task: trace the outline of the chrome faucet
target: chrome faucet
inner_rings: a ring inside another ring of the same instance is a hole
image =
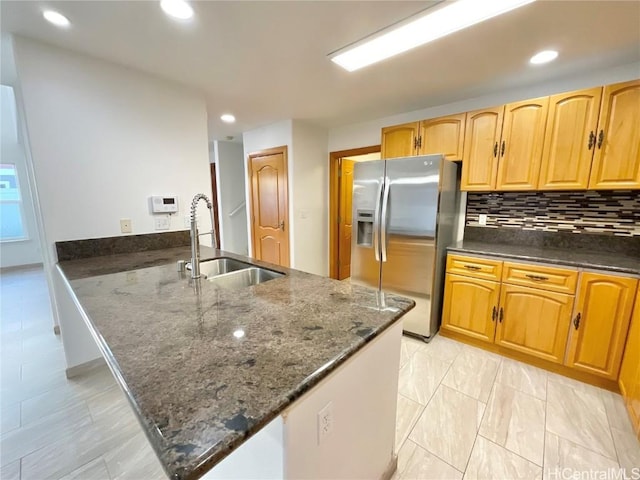
[[[191,204],[190,219],[191,254],[191,278],[195,279],[200,277],[200,265],[199,236],[211,234],[213,248],[218,248],[216,237],[212,203],[206,195],[200,193],[194,196]],[[211,224],[211,231],[200,234],[198,232],[196,214],[196,210],[199,200],[204,200],[210,212]]]

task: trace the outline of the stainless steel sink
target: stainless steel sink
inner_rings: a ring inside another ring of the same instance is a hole
[[[285,276],[283,275],[285,274],[253,266],[249,266],[251,267],[216,276],[208,277],[207,280],[221,288],[228,289],[234,289],[252,286]]]
[[[231,258],[223,257],[214,259],[202,261],[200,263],[200,273],[204,278],[208,278],[244,269],[253,268],[255,267],[251,264],[239,261]],[[187,264],[187,269],[191,270],[191,265]]]

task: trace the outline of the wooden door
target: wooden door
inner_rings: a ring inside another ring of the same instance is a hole
[[[216,163],[211,163],[210,168],[212,188],[212,201],[215,230],[216,244],[221,249],[220,234],[220,229],[219,212],[217,188]]]
[[[501,289],[500,302],[500,309],[495,340],[495,344],[555,363],[563,363],[574,298],[570,295],[552,292],[533,288],[503,284]]]
[[[582,273],[575,305],[573,323],[570,329],[571,335],[566,365],[593,374],[612,379],[617,379],[631,316],[638,281],[632,278],[594,273]]]
[[[604,86],[601,110],[593,162],[589,184],[589,189],[640,189],[640,79],[629,82]]]
[[[498,175],[496,189],[500,191],[505,190],[536,190],[538,183],[548,108],[549,96],[506,105],[501,141],[499,149]]]
[[[434,154],[444,154],[447,160],[462,160],[463,156],[463,151],[466,113],[454,115],[426,120],[421,122],[418,153],[421,155]]]
[[[596,148],[596,138],[598,117],[602,95],[602,87],[599,87],[551,96],[547,121],[538,189],[543,190],[566,190],[587,189],[594,149]]]
[[[490,343],[494,341],[495,325],[494,321],[498,306],[500,283],[454,274],[446,274],[443,313],[441,328]]]
[[[382,128],[381,159],[411,156],[417,155],[418,152],[417,145],[420,127],[420,122],[410,123]]]
[[[338,229],[339,241],[339,266],[338,279],[341,280],[350,277],[351,250],[352,228],[352,204],[353,182],[353,171],[355,163],[353,160],[341,159],[340,164],[339,176],[340,180]]]
[[[619,377],[619,384],[621,393],[624,399],[631,418],[637,433],[640,434],[640,288],[637,289],[634,311],[627,339]]]
[[[255,153],[249,156],[249,165],[251,185],[252,232],[253,250],[253,256],[261,260],[283,266],[289,266],[289,237],[287,175],[287,147],[280,147]]]
[[[463,159],[462,166],[461,190],[474,191],[490,191],[495,190],[498,164],[498,150],[503,122],[504,106],[466,113]]]

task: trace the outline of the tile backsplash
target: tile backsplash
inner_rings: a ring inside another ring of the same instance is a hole
[[[525,230],[600,234],[633,237],[640,237],[640,191],[628,191],[610,191],[514,192],[468,193],[467,201],[466,226],[473,227],[482,227],[479,223],[479,214],[487,214],[486,228],[515,228]]]

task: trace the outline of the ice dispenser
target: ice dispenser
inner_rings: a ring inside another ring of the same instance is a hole
[[[374,214],[374,210],[362,210],[358,209],[356,212],[357,232],[357,245],[362,246],[367,246],[371,247],[373,244],[373,234]]]

